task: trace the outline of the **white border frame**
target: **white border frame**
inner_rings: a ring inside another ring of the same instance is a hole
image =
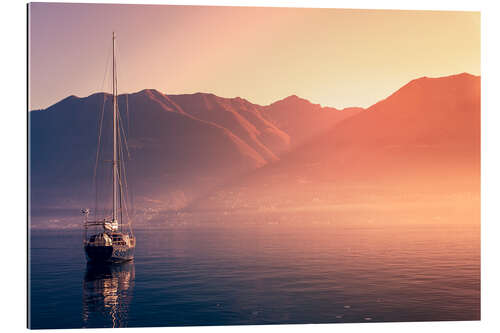
[[[252,332],[257,329],[266,332],[298,332],[308,330],[316,332],[328,332],[333,329],[340,332],[402,332],[443,331],[464,332],[479,331],[488,332],[499,331],[500,326],[497,322],[500,277],[499,271],[500,216],[498,212],[500,181],[500,115],[499,94],[500,88],[498,64],[500,60],[499,46],[500,18],[498,7],[495,1],[482,0],[470,1],[436,0],[403,1],[381,0],[376,1],[340,0],[335,1],[321,0],[186,0],[169,0],[75,1],[67,0],[63,2],[162,4],[311,7],[379,9],[473,10],[481,13],[482,132],[482,229],[482,266],[481,270],[482,304],[482,321],[472,322],[379,323],[310,325],[236,326],[172,328],[147,328],[151,332],[167,331],[172,332]],[[1,202],[6,209],[2,212],[2,222],[6,228],[1,244],[2,262],[1,286],[3,291],[1,301],[2,329],[8,332],[26,331],[26,173],[26,112],[27,108],[26,85],[26,3],[11,0],[2,2],[1,14],[2,68],[1,88],[3,100],[1,116],[3,125],[0,131],[3,153],[1,168],[2,181]],[[143,330],[140,328],[129,328],[129,332]],[[85,329],[78,332],[95,332]],[[57,330],[56,332],[65,332],[70,330]],[[107,328],[98,332],[108,332]]]

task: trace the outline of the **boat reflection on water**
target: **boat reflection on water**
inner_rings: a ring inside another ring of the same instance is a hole
[[[128,322],[128,314],[130,302],[133,294],[134,281],[135,277],[134,261],[117,264],[88,264],[84,278],[83,287],[83,307],[82,311],[83,327],[126,327]]]

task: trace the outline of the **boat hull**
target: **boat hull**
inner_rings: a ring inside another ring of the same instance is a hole
[[[103,246],[85,245],[85,250],[86,256],[88,261],[94,263],[115,263],[127,261],[132,260],[134,256],[134,247],[124,246],[118,246],[114,245],[110,246]]]

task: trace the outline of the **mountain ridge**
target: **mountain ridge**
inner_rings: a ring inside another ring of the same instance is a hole
[[[314,103],[307,99],[299,96],[293,93],[283,98],[277,100],[268,104],[259,104],[248,101],[248,99],[239,96],[233,97],[224,97],[213,94],[215,93],[199,92],[192,93],[187,93],[171,94],[172,96],[181,95],[193,95],[202,94],[216,96],[225,99],[232,100],[236,100],[240,99],[252,104],[263,108],[271,105],[277,102],[292,98],[297,98],[308,102],[312,104],[321,106],[321,103]],[[476,75],[466,72],[461,72],[461,73],[429,77],[431,76],[423,76],[413,79],[386,97],[371,105],[370,107],[386,99],[399,90],[415,81],[423,79],[441,79],[457,77],[466,77],[481,78],[481,75]],[[65,100],[66,99],[76,98],[81,99],[100,94],[105,94],[111,96],[111,93],[103,92],[95,92],[85,96],[80,96],[73,94],[66,97],[45,108],[38,108],[30,110],[28,112],[37,111],[43,111],[48,109],[56,104]],[[119,96],[135,94],[149,91],[169,96],[170,94],[166,94],[155,88],[145,88],[138,91],[129,93],[122,93],[117,96]],[[369,109],[364,107],[353,106],[345,107],[340,109],[333,106],[325,106],[327,105],[321,107],[343,111],[342,110],[353,108]]]
[[[243,187],[251,188],[254,194],[247,199],[251,201],[261,194],[263,199],[274,200],[284,194],[258,191],[272,187],[293,193],[302,185],[346,181],[354,176],[366,178],[392,175],[389,171],[406,175],[422,171],[431,172],[456,164],[460,170],[469,167],[477,171],[480,124],[480,76],[460,74],[442,78],[422,77],[409,82],[389,96],[366,109],[354,107],[339,110],[312,103],[294,94],[267,106],[254,104],[240,97],[226,98],[204,93],[169,95],[154,89],[146,89],[130,94],[119,94],[118,99],[123,125],[129,129],[127,137],[132,158],[130,168],[131,188],[136,189],[136,203],[141,207],[165,210],[179,210],[210,196],[216,188],[244,182]],[[94,164],[98,129],[97,122],[104,107],[104,123],[109,125],[109,112],[111,108],[111,94],[95,93],[86,97],[68,96],[45,110],[29,112],[30,130],[30,172],[31,200],[33,210],[76,207],[93,202],[90,181]]]
[[[327,207],[352,200],[366,201],[381,200],[397,201],[424,196],[431,198],[467,193],[479,194],[480,176],[480,77],[471,75],[456,75],[443,78],[421,78],[411,81],[386,98],[376,103],[366,110],[339,122],[333,127],[285,155],[276,163],[256,170],[243,179],[237,180],[213,194],[207,199],[194,203],[188,208],[195,210],[226,210],[230,207],[234,210],[285,209],[308,209],[313,206]],[[238,202],[231,199],[237,194]],[[298,207],[291,207],[290,203],[296,203]]]

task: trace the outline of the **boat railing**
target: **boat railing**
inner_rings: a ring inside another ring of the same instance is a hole
[[[102,220],[86,221],[84,222],[84,226],[88,227],[91,226],[102,226],[106,223],[111,221],[104,219]]]

